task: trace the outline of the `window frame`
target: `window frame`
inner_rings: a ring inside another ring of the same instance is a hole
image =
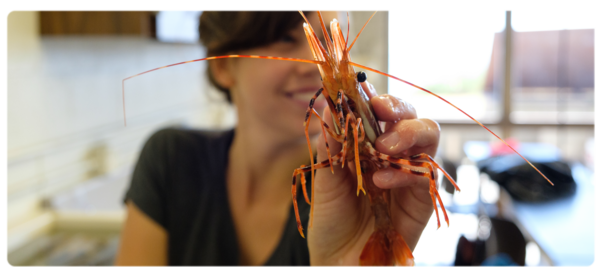
[[[503,38],[501,50],[502,54],[501,62],[496,69],[502,73],[500,79],[500,87],[498,91],[498,105],[501,106],[499,120],[497,121],[490,121],[482,120],[481,122],[485,125],[498,126],[501,137],[506,138],[511,136],[511,131],[520,128],[531,128],[552,127],[557,128],[566,126],[575,127],[594,128],[594,123],[574,122],[559,123],[528,121],[515,122],[511,120],[512,107],[513,87],[512,89],[513,60],[513,39],[515,30],[512,27],[512,15],[511,11],[505,11],[505,27],[502,33]],[[478,126],[478,124],[468,119],[461,121],[438,119],[437,122],[445,127],[462,128]]]

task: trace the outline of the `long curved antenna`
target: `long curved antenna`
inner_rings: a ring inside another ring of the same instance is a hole
[[[358,64],[353,62],[349,62],[351,65],[368,70],[372,71],[379,74],[389,77],[407,84],[433,95],[455,108],[484,128],[517,154],[524,160],[532,167],[552,185],[554,185],[549,179],[530,162],[526,159],[518,152],[511,146],[484,125],[468,114],[461,109],[456,106],[440,96],[428,90],[421,87],[399,78],[391,75],[369,67]]]
[[[222,56],[216,56],[193,60],[176,63],[160,67],[145,71],[140,73],[126,78],[122,80],[123,111],[124,117],[124,125],[126,126],[125,96],[124,86],[124,82],[129,79],[151,72],[162,69],[174,66],[190,63],[203,61],[220,59],[227,58],[251,58],[264,59],[279,60],[300,62],[304,63],[319,64],[323,63],[320,61],[295,58],[277,57],[269,56],[247,55],[226,55]]]

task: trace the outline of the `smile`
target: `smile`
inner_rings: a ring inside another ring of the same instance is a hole
[[[307,88],[298,90],[294,91],[285,93],[286,98],[290,99],[292,102],[301,107],[305,110],[307,110],[310,104],[310,101],[315,94],[320,88]],[[321,95],[315,102],[314,107],[316,109],[321,109],[325,107],[326,101]]]

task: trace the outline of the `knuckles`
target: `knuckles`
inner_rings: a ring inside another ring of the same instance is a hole
[[[413,119],[417,117],[416,109],[408,102],[397,97],[387,94],[377,96],[371,99],[372,106],[378,119],[385,122],[394,122],[399,121],[405,119]]]
[[[441,130],[438,123],[429,119],[411,119],[400,121],[396,123],[387,123],[385,133],[378,137],[374,147],[381,152],[388,155],[405,157],[414,152],[422,152],[435,154],[440,137]]]

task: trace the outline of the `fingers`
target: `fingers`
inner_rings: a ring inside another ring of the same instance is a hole
[[[404,187],[421,186],[428,186],[429,180],[427,177],[419,176],[398,171],[392,168],[386,168],[376,172],[373,177],[373,181],[377,187],[385,189],[400,188]]]
[[[413,119],[417,118],[417,114],[415,108],[409,103],[399,98],[390,95],[384,94],[386,95],[377,96],[372,98],[371,101],[372,106],[379,121],[388,122],[396,122],[405,119]]]
[[[317,146],[317,157],[318,163],[327,159],[327,150],[325,144],[325,140],[322,134],[321,134],[318,141]],[[329,135],[327,135],[327,142],[329,146],[331,155],[333,156],[338,153],[341,149],[341,144],[336,141]],[[334,128],[334,123],[332,119],[329,107],[326,107],[321,115],[325,122],[329,127]],[[315,116],[314,120],[318,122],[318,120]]]
[[[320,212],[319,217],[337,217],[332,220],[339,220],[338,215],[343,215],[359,210],[356,206],[357,201],[355,176],[351,175],[349,163],[346,161],[346,166],[342,169],[340,165],[333,166],[334,174],[332,174],[329,167],[325,168],[319,169],[315,178],[314,193],[315,197],[314,199],[315,207],[325,207],[331,211],[325,210]],[[328,160],[324,136],[320,134],[317,144],[317,161],[322,162]],[[329,136],[327,139],[332,157],[341,151],[342,145]],[[330,110],[327,106],[323,112],[322,117],[329,126],[334,128],[334,123],[331,117]]]
[[[375,144],[377,150],[387,155],[405,157],[420,153],[426,153],[432,156],[436,153],[440,135],[440,128],[437,122],[427,119],[417,119],[417,114],[415,108],[409,103],[399,98],[385,94],[387,95],[373,96],[371,99],[371,103],[378,119],[386,123],[385,133],[379,136]],[[428,185],[428,179],[424,177],[405,173],[391,168],[380,170],[375,173],[373,179],[376,186],[383,188],[395,188],[419,185]],[[374,88],[366,82],[360,84],[368,94],[374,92]]]
[[[373,85],[371,84],[367,81],[360,83],[363,90],[364,91],[365,91],[370,99],[372,99],[377,96],[377,93]]]
[[[376,91],[372,84],[366,81],[361,83],[360,82],[362,88],[369,97],[376,115],[379,121],[388,122],[395,122],[404,119],[412,119],[417,117],[415,108],[409,103],[397,97],[386,94],[378,96]]]
[[[420,153],[426,153],[432,156],[436,153],[440,135],[440,128],[437,122],[427,119],[410,119],[400,121],[396,123],[389,123],[386,127],[386,132],[377,138],[375,145],[376,149],[385,154],[395,156],[400,156],[404,157]]]
[[[376,149],[385,154],[395,156],[406,158],[414,154],[425,153],[435,157],[439,141],[440,131],[439,125],[434,121],[427,119],[412,119],[401,121],[390,126],[376,141]],[[428,178],[405,173],[395,169],[388,168],[380,170],[375,173],[373,178],[375,185],[381,188],[398,188],[412,186],[428,186]]]

